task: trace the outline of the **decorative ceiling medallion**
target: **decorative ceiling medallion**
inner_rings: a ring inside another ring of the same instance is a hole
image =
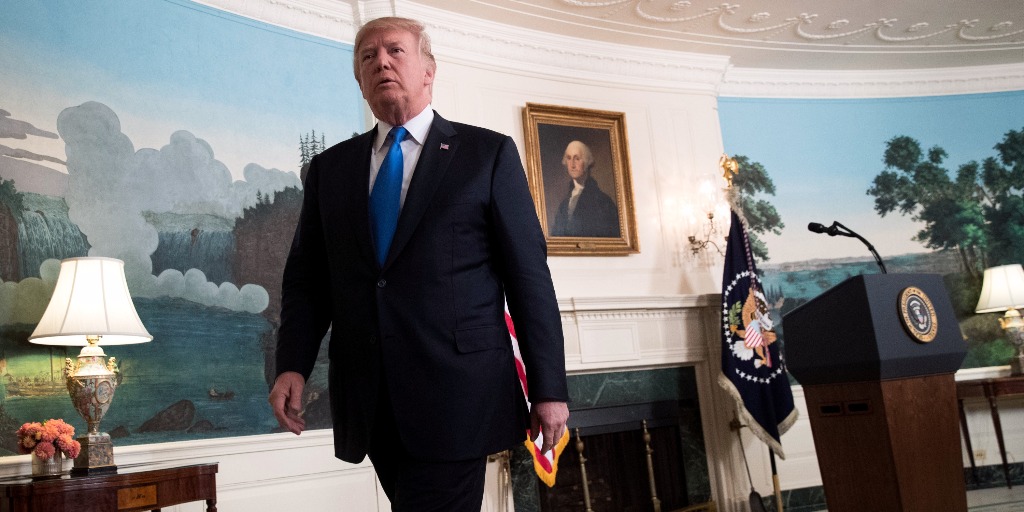
[[[748,15],[740,13],[741,4],[722,3],[706,7],[696,6],[690,1],[676,1],[665,6],[660,2],[649,0],[610,0],[598,1],[576,0],[561,0],[564,5],[586,9],[617,7],[615,14],[632,3],[634,14],[644,20],[661,24],[689,22],[711,17],[717,17],[717,27],[728,33],[734,34],[757,35],[760,42],[769,43],[768,37],[785,38],[782,29],[793,28],[796,37],[809,41],[848,44],[849,40],[873,31],[876,40],[889,43],[905,43],[934,39],[928,44],[935,44],[934,38],[944,34],[953,34],[960,43],[976,43],[1002,40],[1008,43],[1020,42],[1009,39],[1024,33],[1024,30],[1008,31],[1013,25],[1012,21],[995,22],[987,28],[978,28],[979,19],[962,19],[957,22],[950,22],[931,32],[923,33],[931,24],[924,21],[914,21],[901,30],[897,25],[898,18],[883,18],[840,33],[833,32],[852,23],[847,19],[836,19],[824,25],[824,29],[832,33],[816,33],[809,28],[821,16],[817,13],[804,12],[780,18],[782,22],[768,26],[752,28],[739,26],[729,23],[729,17],[741,15],[747,24],[761,23],[773,17],[771,13],[763,11]],[[659,8],[664,12],[681,13],[680,17],[655,14]],[[681,33],[700,34],[700,29],[680,30]],[[987,35],[977,35],[969,33],[973,29],[984,31]],[[894,33],[901,31],[912,35],[899,36]],[[609,18],[611,13],[605,13],[602,18]]]
[[[937,332],[937,318],[933,304],[926,294],[920,289],[916,287],[907,287],[900,294],[898,308],[901,315],[901,319],[904,327],[910,336],[920,343],[928,343],[935,339]]]

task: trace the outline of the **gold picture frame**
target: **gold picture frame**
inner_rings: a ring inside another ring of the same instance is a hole
[[[559,106],[528,103],[523,110],[528,182],[547,243],[549,256],[613,256],[639,253],[639,247],[635,217],[624,113]],[[581,171],[579,159],[588,153],[592,164]],[[579,181],[584,185],[573,200],[573,189],[580,186]]]

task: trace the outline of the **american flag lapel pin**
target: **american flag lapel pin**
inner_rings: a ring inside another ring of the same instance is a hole
[[[443,143],[440,144],[440,149],[443,150],[448,150],[449,148],[449,144]]]

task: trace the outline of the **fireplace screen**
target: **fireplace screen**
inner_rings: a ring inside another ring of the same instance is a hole
[[[708,502],[710,495],[699,416],[695,402],[674,400],[641,404],[573,410],[570,420],[571,440],[560,457],[557,483],[553,488],[539,485],[540,509],[544,512],[585,511],[602,512],[677,511]]]

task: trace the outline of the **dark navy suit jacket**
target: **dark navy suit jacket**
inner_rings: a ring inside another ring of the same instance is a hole
[[[498,452],[524,440],[528,419],[504,317],[503,299],[507,298],[526,367],[531,401],[568,401],[561,322],[546,258],[546,247],[516,146],[510,137],[474,126],[448,122],[437,114],[422,149],[385,264],[377,264],[370,230],[368,206],[370,156],[376,129],[333,146],[312,159],[306,180],[302,211],[284,273],[276,372],[295,371],[309,379],[321,340],[331,326],[329,381],[336,457],[358,463],[366,454],[374,421],[379,383],[388,386],[401,439],[413,457],[435,460],[462,460]]]

